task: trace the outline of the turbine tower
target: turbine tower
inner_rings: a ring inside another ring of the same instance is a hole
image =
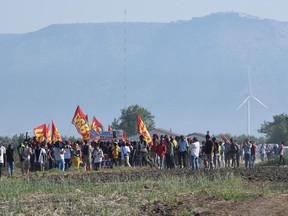
[[[249,138],[250,136],[250,100],[253,99],[257,101],[257,102],[263,106],[268,109],[268,106],[267,106],[258,99],[252,94],[251,82],[250,77],[250,72],[248,69],[249,85],[249,94],[248,96],[237,109],[238,111],[246,102],[247,104],[247,134]]]

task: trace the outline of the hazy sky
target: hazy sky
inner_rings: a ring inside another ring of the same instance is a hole
[[[124,9],[126,6],[127,12],[127,21],[162,22],[167,22],[181,20],[188,20],[194,17],[203,16],[211,13],[232,11],[245,13],[263,18],[268,18],[283,21],[288,21],[288,0],[196,0],[100,0],[45,0],[0,0],[0,33],[23,33],[37,30],[52,24],[67,23],[111,22],[115,21],[121,23],[124,19]]]

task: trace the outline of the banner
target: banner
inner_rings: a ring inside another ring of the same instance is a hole
[[[90,129],[90,134],[89,135],[91,140],[96,140],[94,139],[99,138],[100,134],[93,128]]]
[[[152,146],[152,140],[148,130],[147,129],[145,125],[140,116],[139,114],[138,116],[138,133],[139,133],[144,136],[144,138],[150,146],[151,144]]]
[[[121,140],[122,139],[123,141],[124,131],[122,130],[115,130],[111,133],[113,133],[113,138],[118,139],[116,140]]]
[[[34,129],[34,136],[36,137],[36,141],[40,142],[40,143],[44,141],[45,141],[46,137],[46,124],[43,124],[39,126],[34,128],[33,131]]]
[[[74,116],[72,120],[72,123],[76,128],[79,134],[82,135],[83,139],[84,140],[85,140],[89,139],[89,135],[90,127],[87,119],[80,107],[79,105],[78,105],[75,112]]]
[[[108,131],[104,131],[100,133],[100,140],[103,141],[112,141],[113,139],[113,132]]]
[[[52,141],[54,142],[58,141],[62,141],[61,135],[60,134],[58,130],[53,121],[52,122]]]

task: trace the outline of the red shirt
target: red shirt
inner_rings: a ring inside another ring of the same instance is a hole
[[[159,157],[163,158],[164,157],[167,150],[167,149],[165,144],[161,144],[157,146],[157,151],[156,152]]]

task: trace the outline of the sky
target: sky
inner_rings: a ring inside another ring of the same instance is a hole
[[[218,12],[226,12],[231,11],[244,13],[263,18],[267,18],[282,21],[288,21],[288,15],[287,11],[288,5],[288,0],[195,0],[104,0],[48,0],[44,1],[38,0],[0,0],[0,33],[21,33],[32,32],[53,24],[80,23],[118,22],[124,22],[124,12],[126,7],[127,15],[126,17],[128,22],[171,22],[181,20],[189,20],[193,17],[199,17]]]

